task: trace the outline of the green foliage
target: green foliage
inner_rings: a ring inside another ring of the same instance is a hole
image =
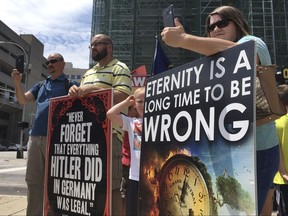
[[[223,203],[226,203],[232,207],[240,211],[243,211],[248,215],[252,214],[255,205],[248,192],[242,189],[241,184],[234,178],[230,176],[220,176],[216,178],[216,183],[217,191],[219,192],[223,199]]]

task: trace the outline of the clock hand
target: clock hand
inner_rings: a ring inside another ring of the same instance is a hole
[[[186,181],[186,177],[185,175],[185,179],[184,179],[181,191],[180,200],[180,206],[183,202],[185,205],[185,198],[184,200],[186,193],[187,185]]]

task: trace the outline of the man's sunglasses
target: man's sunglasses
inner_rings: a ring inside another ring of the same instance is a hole
[[[218,21],[217,22],[212,24],[207,27],[207,31],[210,32],[211,32],[215,29],[216,25],[218,28],[223,28],[228,26],[229,25],[229,21],[231,20],[228,19],[222,19]]]
[[[46,61],[46,63],[47,67],[50,63],[53,64],[62,60],[58,59],[51,59],[53,60]]]
[[[101,42],[96,42],[92,44],[87,48],[92,49],[93,49],[93,48],[98,46],[102,44],[103,45],[107,45],[111,43],[105,42],[99,41]]]

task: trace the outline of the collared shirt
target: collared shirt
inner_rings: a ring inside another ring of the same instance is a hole
[[[130,95],[132,90],[131,86],[132,82],[130,71],[128,67],[123,63],[116,59],[113,59],[112,61],[105,66],[100,68],[99,64],[97,64],[92,68],[89,70],[84,74],[80,85],[90,84],[94,84],[98,86],[98,87],[107,88],[113,88],[128,95]]]
[[[37,108],[35,116],[35,120],[33,125],[29,133],[29,135],[34,136],[47,136],[47,128],[48,122],[49,106],[50,98],[52,98],[67,95],[67,79],[65,74],[61,75],[61,76],[54,80],[52,80],[50,76],[43,82],[44,81],[41,81],[34,85],[29,91],[29,92],[33,94],[37,104]],[[76,84],[74,85],[79,85],[77,82],[73,81],[68,85]]]
[[[97,64],[83,75],[80,85],[90,84],[94,84],[98,87],[105,88],[113,88],[128,95],[130,95],[132,91],[132,80],[129,68],[125,65],[127,64],[121,62],[117,59],[113,59],[113,60],[106,65],[107,66],[102,67],[101,68],[99,64]],[[119,127],[118,125],[114,124],[113,125],[113,133],[117,133],[118,138],[122,141],[123,141],[123,132]],[[128,109],[123,113],[127,114]]]

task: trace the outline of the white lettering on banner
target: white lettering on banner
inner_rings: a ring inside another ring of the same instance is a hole
[[[237,80],[232,80],[231,82],[231,86],[230,97],[233,98],[240,96],[250,95],[251,94],[251,90],[248,89],[251,89],[251,77],[247,77],[242,79],[242,83]],[[240,94],[241,93],[243,94]]]
[[[83,201],[71,199],[71,212],[77,213],[83,215],[89,215],[91,214],[87,212],[87,201]]]
[[[65,197],[57,196],[57,208],[66,211],[70,211],[74,213],[76,213],[82,215],[92,215],[88,212],[87,205],[88,205],[87,201],[79,200]]]
[[[96,183],[82,182],[78,181],[66,180],[62,180],[61,183],[61,194],[67,196],[85,199],[91,200],[95,200],[95,197]]]
[[[210,96],[213,100],[214,101],[218,101],[223,97],[224,93],[224,87],[220,84],[216,84],[216,85],[212,87],[210,86],[204,88],[206,97],[205,98],[205,102],[209,102]],[[210,91],[211,89],[211,93]],[[217,94],[218,92],[218,96]]]
[[[224,76],[225,74],[225,67],[220,64],[220,62],[224,62],[225,60],[225,58],[224,57],[220,57],[216,62],[216,68],[220,70],[218,73],[218,71],[216,72],[215,73],[214,60],[211,61],[210,66],[210,80],[213,80],[215,75],[216,78],[220,78]]]
[[[161,98],[154,100],[152,100],[147,103],[146,101],[145,103],[145,107],[144,105],[145,109],[144,111],[145,113],[150,112],[161,111],[163,107],[163,110],[165,110],[169,109],[170,105],[170,98],[168,97],[163,97],[165,98]]]
[[[69,198],[61,197],[62,196],[57,196],[57,208],[60,209],[67,211],[69,211]]]
[[[171,92],[177,89],[188,87],[192,84],[191,82],[194,81],[194,84],[197,84],[200,82],[200,75],[203,70],[204,64],[201,65],[190,67],[176,73],[171,74],[171,76],[167,76],[161,77],[157,79],[147,83],[146,88],[146,98]],[[212,60],[210,63],[210,72],[209,79],[212,80],[215,78],[220,79],[224,76],[226,72],[225,68],[222,63],[226,60],[224,57],[220,57],[216,60]],[[237,73],[239,69],[244,67],[248,70],[251,70],[251,66],[245,50],[241,50],[238,57],[237,62],[234,68],[233,74]]]
[[[239,133],[232,134],[227,131],[224,125],[226,124],[224,122],[226,114],[230,112],[231,111],[236,110],[242,113],[246,110],[246,108],[243,104],[237,103],[233,103],[228,105],[227,105],[223,111],[221,113],[219,117],[219,129],[222,135],[226,140],[231,141],[237,141],[243,138],[247,132],[249,127],[249,120],[238,121],[234,121],[232,125],[232,128],[235,129],[241,129],[237,132]]]
[[[199,104],[200,93],[200,89],[195,89],[197,90],[186,92],[184,92],[179,94],[175,94],[174,97],[175,102],[174,104],[174,108],[181,107],[183,107],[195,104]]]
[[[51,159],[51,166],[50,173],[51,177],[57,177],[71,179],[75,179],[80,180],[81,178],[81,159],[80,157],[68,156],[52,156]],[[88,181],[89,180],[96,182],[100,182],[102,179],[102,162],[101,158],[97,157],[93,157],[93,158],[86,157],[84,163],[84,180]]]
[[[86,181],[90,180],[91,181],[100,182],[102,178],[102,162],[101,158],[97,158],[99,157],[95,158],[85,158],[84,173],[84,180]]]
[[[203,65],[202,63],[199,67],[193,66],[195,67],[188,68],[177,73],[171,75],[171,77],[169,76],[165,76],[151,82],[147,83],[146,88],[146,97],[150,97],[155,95],[159,95],[165,93],[167,93],[171,91],[189,86],[190,86],[192,73],[194,70],[195,78],[195,84],[199,83],[200,75],[201,71],[202,72]]]
[[[85,123],[67,124],[63,124],[61,125],[60,134],[60,142],[83,142],[90,142],[90,134],[91,130],[92,122],[87,122]]]
[[[73,112],[67,113],[68,117],[68,121],[71,122],[83,122],[83,111],[79,111],[77,112]]]
[[[238,57],[236,65],[234,69],[233,74],[237,73],[240,68],[246,67],[247,70],[251,70],[251,66],[250,64],[245,50],[241,50],[243,51],[240,51],[240,53]]]
[[[95,156],[99,155],[99,144],[94,144],[90,143],[92,144],[67,144],[67,152],[65,152],[69,155],[91,155],[91,156],[95,155]]]
[[[132,76],[132,87],[136,87],[145,86],[146,77],[142,76]]]
[[[62,155],[66,154],[66,144],[54,144],[54,154],[64,154]]]
[[[179,142],[183,142],[188,139],[191,133],[192,129],[192,124],[188,123],[191,122],[192,122],[192,118],[187,111],[180,111],[176,116],[173,122],[173,133],[177,141],[178,140]],[[178,120],[181,118],[187,119],[186,120],[188,124],[187,124],[188,126],[184,129],[187,131],[181,131],[181,133],[185,132],[183,133],[185,134],[181,135],[178,133],[178,128],[180,127],[177,127],[178,123]]]
[[[80,172],[81,164],[81,159],[80,157],[68,156],[51,156],[51,168],[50,173],[51,177],[57,177],[64,178],[75,179],[80,180],[81,178],[81,170]]]
[[[172,134],[178,142],[182,142],[186,141],[191,135],[193,127],[194,125],[195,136],[195,141],[200,141],[200,131],[201,125],[209,141],[214,141],[215,127],[214,129],[215,121],[215,107],[210,107],[209,112],[207,119],[209,119],[209,125],[207,122],[201,109],[196,109],[195,119],[192,119],[191,114],[186,111],[182,111],[177,114],[173,120],[170,115],[166,114],[151,116],[148,118],[144,117],[145,137],[144,137],[146,143],[150,137],[152,142],[156,142],[156,135],[160,134],[159,142],[171,141],[168,129],[172,127]],[[241,129],[234,134],[229,133],[225,128],[225,124],[224,120],[227,114],[232,111],[238,111],[242,113],[246,110],[245,106],[239,103],[228,104],[221,112],[218,122],[219,127],[219,131],[222,136],[229,141],[237,141],[243,138],[247,131],[248,130],[249,122],[248,120],[239,121],[235,121],[232,123],[233,129]],[[184,118],[187,123],[185,128],[183,127],[179,127],[179,120]]]
[[[200,140],[201,139],[200,136],[201,132],[200,131],[201,126],[202,126],[209,141],[210,140],[214,140],[214,135],[215,127],[214,123],[215,115],[215,109],[214,107],[210,107],[210,112],[209,125],[207,122],[201,110],[196,110],[196,114],[198,121],[195,122],[195,138],[196,140]]]
[[[54,184],[53,185],[53,193],[58,194],[60,193],[60,179],[53,179]]]

